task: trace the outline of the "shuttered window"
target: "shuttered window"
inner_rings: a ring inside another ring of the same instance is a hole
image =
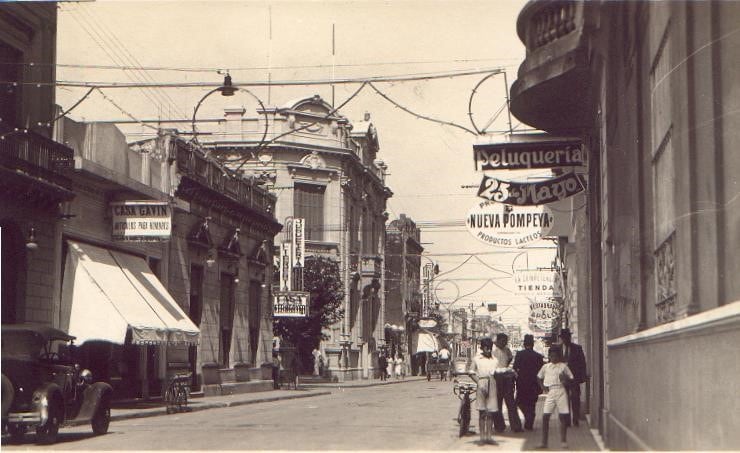
[[[294,186],[294,218],[305,218],[305,236],[307,240],[323,240],[324,222],[324,203],[325,187],[320,185],[295,183]]]

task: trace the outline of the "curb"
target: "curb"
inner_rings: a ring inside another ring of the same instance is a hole
[[[427,379],[425,377],[418,379],[409,379],[387,382],[383,382],[360,384],[355,384],[345,385],[345,383],[330,383],[312,384],[306,383],[298,384],[304,388],[335,388],[339,389],[352,388],[365,388],[369,387],[390,385],[421,381],[425,381]]]
[[[330,395],[332,391],[317,391],[309,394],[302,394],[275,396],[246,400],[240,400],[224,402],[216,402],[201,404],[194,406],[188,406],[189,410],[176,413],[180,414],[194,412],[212,409],[234,407],[238,406],[270,402],[319,396]],[[165,408],[136,412],[132,412],[124,414],[111,414],[111,422],[130,419],[134,419],[168,415]],[[88,425],[90,421],[72,421],[64,426],[81,426]]]

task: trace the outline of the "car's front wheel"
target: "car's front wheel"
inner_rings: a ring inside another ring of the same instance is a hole
[[[91,423],[93,431],[96,435],[106,434],[108,430],[111,416],[110,405],[107,400],[102,400],[100,403],[96,412],[92,419]]]
[[[46,423],[36,428],[37,442],[41,444],[50,444],[55,442],[58,434],[60,424],[62,420],[62,414],[57,405],[51,405],[49,408],[49,415]]]

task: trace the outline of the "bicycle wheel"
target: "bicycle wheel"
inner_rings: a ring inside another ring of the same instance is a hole
[[[173,412],[174,399],[174,395],[173,391],[172,386],[170,386],[165,390],[164,400],[166,404],[166,410],[167,414],[169,414]]]
[[[459,437],[463,436],[468,432],[469,428],[471,415],[471,411],[470,402],[467,396],[466,396],[462,403],[460,412],[460,416]]]

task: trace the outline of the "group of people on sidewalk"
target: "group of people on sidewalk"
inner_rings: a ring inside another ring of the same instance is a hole
[[[470,370],[472,379],[478,384],[476,399],[479,415],[480,442],[494,444],[493,431],[500,433],[506,430],[502,403],[506,405],[511,430],[515,432],[523,431],[518,409],[522,411],[524,418],[524,429],[533,430],[536,404],[540,393],[546,393],[542,423],[542,444],[537,448],[547,448],[550,416],[554,413],[559,414],[561,447],[567,449],[567,428],[571,423],[578,427],[580,416],[580,385],[587,379],[585,356],[581,347],[571,341],[572,337],[570,330],[566,328],[559,333],[562,342],[548,349],[548,363],[544,364],[544,357],[534,350],[534,336],[525,334],[523,344],[524,348],[514,357],[508,345],[508,336],[502,333],[497,335],[495,342],[490,338],[483,338],[480,342],[481,353],[473,359]]]
[[[378,358],[378,369],[381,381],[385,381],[389,379],[404,379],[406,374],[405,369],[405,363],[403,354],[398,353],[394,355],[386,355],[385,353],[381,353]]]

